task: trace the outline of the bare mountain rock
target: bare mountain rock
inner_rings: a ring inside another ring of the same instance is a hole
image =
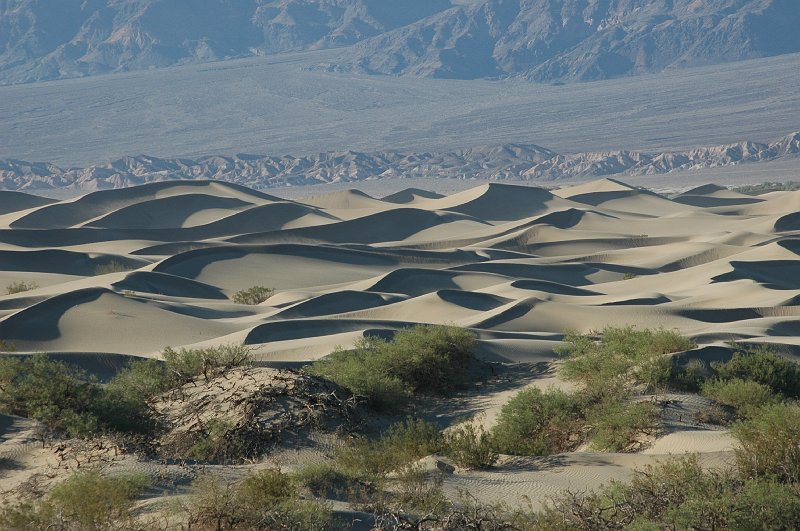
[[[481,78],[520,76],[539,81],[588,81],[687,66],[712,64],[800,51],[800,3],[793,0],[716,0],[710,3],[691,0],[489,0],[485,2],[456,7],[366,41],[345,52],[340,59],[325,66],[331,70],[447,78]]]
[[[69,189],[79,191],[120,188],[153,182],[181,179],[211,179],[227,181],[254,188],[307,185],[337,182],[355,182],[367,179],[428,177],[547,181],[574,178],[660,174],[676,170],[697,169],[767,161],[800,156],[800,133],[794,133],[769,144],[749,141],[677,152],[651,153],[624,150],[605,152],[560,154],[535,145],[509,145],[472,148],[454,152],[430,153],[388,151],[371,153],[351,152],[334,152],[303,156],[259,156],[255,155],[209,156],[196,159],[164,159],[144,156],[126,157],[109,163],[83,168],[63,169],[52,164],[0,159],[0,189],[13,190]]]
[[[15,83],[167,66],[177,64],[347,45],[410,23],[450,7],[448,0],[258,0],[33,0],[7,0],[0,3],[0,83]]]

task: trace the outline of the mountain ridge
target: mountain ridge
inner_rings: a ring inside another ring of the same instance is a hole
[[[770,161],[786,158],[800,157],[800,131],[770,143],[744,142],[672,152],[651,153],[623,150],[603,152],[560,154],[536,145],[507,144],[440,153],[387,151],[368,153],[351,151],[322,153],[305,156],[265,156],[240,154],[232,157],[213,155],[195,159],[185,158],[166,159],[141,155],[125,157],[108,163],[81,168],[61,168],[53,164],[0,159],[0,189],[19,191],[54,189],[92,190],[121,188],[153,182],[184,179],[200,180],[209,179],[226,181],[254,188],[268,188],[340,182],[355,182],[372,179],[430,177],[451,178],[475,178],[497,180],[557,181],[564,179],[632,175],[654,175],[677,171]]]
[[[11,84],[275,54],[291,51],[342,48],[338,58],[315,66],[328,71],[466,79],[518,77],[540,82],[587,81],[800,52],[800,4],[792,0],[717,0],[713,3],[690,0],[486,0],[457,4],[448,0],[239,0],[59,0],[56,6],[44,0],[3,0],[0,4],[0,84]]]

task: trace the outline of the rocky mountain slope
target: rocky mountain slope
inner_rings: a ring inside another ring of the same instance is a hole
[[[539,81],[588,81],[679,67],[710,64],[800,51],[800,3],[793,0],[717,0],[710,2],[683,0],[490,0],[483,3],[454,8],[367,41],[347,52],[338,62],[326,66],[331,70],[451,78],[478,78],[517,75]]]
[[[80,0],[2,0],[0,4],[0,83],[15,83],[118,71],[145,69],[189,62],[199,62],[304,49],[327,48],[350,44],[410,23],[450,7],[449,0],[314,0]]]
[[[477,0],[464,3],[445,0],[136,0],[4,0],[0,2],[0,83],[15,83],[173,65],[293,51],[347,46],[339,57],[318,66],[333,71],[468,79],[520,76],[539,81],[587,81],[693,65],[701,65],[800,52],[800,4],[794,0],[717,0],[708,3],[695,0]]]
[[[659,174],[677,170],[696,169],[775,160],[800,156],[800,133],[794,133],[770,144],[747,142],[677,152],[649,153],[623,150],[597,153],[560,154],[535,145],[507,145],[441,153],[420,153],[391,151],[371,153],[349,152],[325,153],[308,156],[287,156],[279,157],[240,155],[234,157],[212,156],[195,159],[163,159],[144,156],[128,157],[106,164],[82,168],[63,169],[52,164],[0,159],[0,188],[8,190],[66,189],[87,190],[122,188],[145,183],[181,179],[217,179],[257,188],[357,181],[378,178],[440,177],[445,178],[475,178],[501,180],[555,181],[561,179],[627,175]]]

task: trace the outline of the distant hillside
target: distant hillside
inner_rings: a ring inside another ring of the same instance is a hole
[[[16,83],[119,71],[145,69],[189,62],[200,62],[255,55],[347,45],[410,23],[450,7],[449,0],[80,0],[1,0],[0,5],[0,83]]]
[[[256,188],[359,181],[378,178],[404,178],[421,177],[548,181],[572,178],[660,174],[677,170],[696,169],[767,161],[800,156],[800,133],[795,133],[770,144],[746,142],[667,153],[647,153],[628,151],[593,153],[561,154],[533,145],[507,145],[441,153],[380,152],[376,153],[343,152],[339,153],[326,153],[303,157],[274,157],[247,155],[232,157],[212,156],[195,159],[164,159],[142,156],[124,158],[107,164],[81,168],[64,169],[51,164],[0,159],[0,189],[13,190],[69,189],[82,191],[121,188],[152,182],[185,179],[217,179]]]
[[[490,0],[486,2],[451,9],[366,41],[350,49],[336,62],[325,66],[332,71],[358,71],[367,73],[467,79],[516,75],[539,81],[587,81],[695,65],[703,65],[776,55],[800,51],[800,3],[796,0],[567,0]]]
[[[284,52],[348,46],[337,60],[319,66],[332,71],[466,79],[520,76],[539,81],[587,81],[693,65],[701,65],[800,52],[800,2],[793,0],[475,0],[299,0],[0,0],[0,83],[18,83]]]

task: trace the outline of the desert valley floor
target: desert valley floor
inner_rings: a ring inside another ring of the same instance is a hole
[[[437,403],[426,413],[444,424],[475,415],[489,426],[506,400],[524,386],[568,386],[554,374],[559,361],[553,350],[568,329],[588,332],[609,325],[677,329],[699,345],[683,355],[708,363],[725,355],[727,342],[770,343],[790,357],[800,344],[800,192],[775,192],[752,197],[709,184],[670,198],[610,179],[557,189],[491,183],[447,196],[410,188],[382,199],[352,190],[289,200],[221,182],[179,181],[92,193],[77,199],[59,201],[0,191],[0,286],[23,281],[35,289],[0,297],[0,338],[22,353],[47,352],[106,379],[131,356],[156,357],[164,348],[242,343],[251,346],[260,365],[298,368],[366,334],[387,334],[415,323],[453,324],[476,332],[478,357],[504,367],[497,377]],[[725,428],[697,423],[691,414],[709,404],[697,395],[672,394],[657,438],[636,452],[620,454],[579,451],[547,458],[505,458],[491,471],[461,471],[445,478],[445,490],[468,489],[482,501],[535,502],[567,488],[584,489],[628,477],[634,468],[674,453],[699,452],[704,462],[724,464],[732,459],[733,439]],[[59,468],[52,452],[34,441],[29,421],[3,416],[0,455],[23,464],[0,477],[0,489],[10,491],[38,471]],[[275,294],[259,306],[244,306],[229,300],[236,291],[258,285],[275,288]],[[176,465],[120,459],[119,467],[137,467],[154,475],[192,473]],[[269,455],[264,461],[291,468],[300,461],[321,458],[321,449]]]

